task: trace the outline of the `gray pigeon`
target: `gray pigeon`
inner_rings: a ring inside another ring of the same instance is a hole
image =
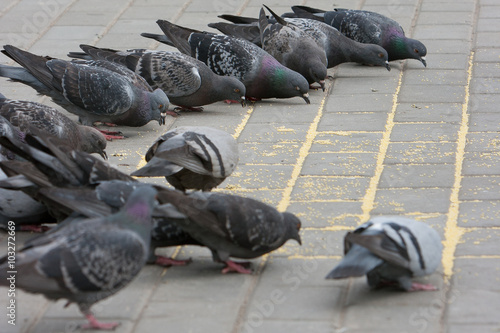
[[[0,115],[4,117],[24,134],[29,133],[32,126],[37,128],[45,133],[59,138],[65,141],[71,148],[83,151],[89,153],[97,153],[106,159],[107,157],[105,150],[107,144],[105,136],[96,129],[89,126],[77,125],[70,119],[60,112],[53,108],[42,104],[33,102],[7,99],[0,93]]]
[[[140,177],[165,176],[168,182],[177,189],[183,191],[190,189],[209,191],[224,181],[236,168],[238,160],[238,148],[236,140],[228,133],[214,128],[199,126],[185,126],[169,131],[156,140],[147,152],[145,158],[148,163],[143,167],[130,175]]]
[[[382,66],[390,70],[388,59],[387,51],[379,45],[360,43],[353,40],[343,35],[336,29],[331,26],[320,21],[303,18],[283,18],[289,25],[293,25],[299,28],[308,34],[325,50],[327,58],[327,67],[331,68],[346,62],[353,62],[375,66]],[[209,24],[209,26],[215,28],[228,35],[246,39],[257,45],[261,46],[260,37],[260,33],[258,25],[258,19],[231,15],[220,15],[219,17],[234,23],[230,24],[222,22]],[[271,17],[268,21],[272,22],[274,21]]]
[[[408,291],[427,290],[436,290],[435,286],[412,282],[411,278],[432,274],[440,264],[442,252],[442,246],[439,234],[433,229],[424,223],[412,219],[395,216],[381,216],[373,218],[346,235],[344,241],[344,250],[345,256],[339,264],[327,275],[326,279],[337,279],[362,276],[366,274],[369,286],[373,288],[388,286],[395,286]]]
[[[320,84],[321,88],[325,91],[325,79],[327,76],[327,61],[324,48],[320,47],[311,36],[296,26],[289,24],[266,6],[277,22],[272,24],[266,16],[263,8],[261,8],[259,19],[259,24],[262,48],[270,54],[283,65],[301,74],[308,80],[309,84],[316,82]]]
[[[252,271],[245,267],[249,263],[239,263],[231,261],[230,257],[247,259],[256,258],[279,248],[289,239],[294,239],[301,245],[301,239],[299,233],[301,222],[295,215],[287,212],[281,213],[272,207],[256,200],[227,194],[210,192],[194,192],[187,196],[180,196],[172,191],[163,191],[158,193],[158,197],[161,202],[168,202],[187,218],[183,219],[175,219],[174,221],[195,240],[207,247],[212,251],[214,261],[225,263],[226,266],[221,273],[237,272],[249,275]],[[169,217],[170,209],[164,213]]]
[[[240,101],[243,106],[245,105],[245,87],[242,82],[233,77],[216,75],[202,62],[188,55],[176,52],[135,49],[124,51],[118,51],[107,49],[102,49],[87,45],[79,45],[84,52],[70,52],[68,56],[76,58],[106,60],[121,64],[143,77],[153,89],[159,88],[167,94],[171,103],[180,106],[179,110],[187,110],[202,111],[201,106],[224,100],[233,100]]]
[[[70,303],[75,302],[89,323],[81,328],[102,329],[113,329],[120,323],[100,323],[89,310],[93,304],[114,294],[131,282],[138,274],[147,261],[151,227],[151,216],[155,200],[156,191],[149,187],[138,188],[131,194],[125,206],[118,212],[107,217],[81,220],[76,223],[70,223],[60,227],[56,230],[29,240],[22,249],[17,251],[15,263],[16,277],[16,287],[31,293],[40,293],[53,300],[64,298]],[[10,284],[8,272],[11,266],[7,256],[0,259],[0,285],[6,286]]]
[[[228,36],[197,31],[179,26],[163,20],[158,20],[157,23],[166,35],[159,35],[143,33],[142,36],[148,37],[178,48],[181,52],[190,55],[203,62],[213,71],[219,75],[233,76],[240,80],[245,85],[247,98],[251,100],[259,100],[265,98],[279,98],[302,97],[306,103],[310,103],[308,94],[309,86],[307,81],[302,75],[283,66],[271,55],[248,41]]]
[[[20,82],[28,85],[35,89],[40,94],[50,96],[54,102],[80,117],[80,121],[85,125],[92,125],[96,122],[105,122],[123,126],[140,127],[153,120],[158,121],[160,125],[164,124],[169,101],[164,92],[159,89],[153,91],[144,79],[123,66],[106,61],[84,61],[72,62],[46,57],[37,56],[9,45],[5,45],[3,52],[20,64],[23,68],[0,65],[0,76],[7,77],[16,82]]]
[[[336,8],[334,11],[324,11],[304,6],[295,6],[291,8],[296,12],[305,11],[314,12],[314,16],[337,29],[346,36],[358,42],[376,44],[382,46],[387,52],[389,57],[389,61],[404,59],[415,59],[421,61],[424,66],[426,66],[426,61],[425,57],[427,53],[425,45],[420,41],[406,37],[403,28],[395,21],[381,14],[369,11]]]

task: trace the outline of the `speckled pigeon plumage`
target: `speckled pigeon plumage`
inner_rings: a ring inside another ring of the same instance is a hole
[[[0,181],[0,187],[11,190],[23,191],[31,198],[35,198],[43,203],[49,209],[52,216],[59,221],[66,221],[67,217],[78,216],[87,218],[104,217],[118,211],[125,203],[132,192],[137,188],[145,186],[150,188],[152,184],[144,184],[112,167],[108,164],[84,152],[73,150],[63,142],[55,138],[41,136],[35,137],[28,133],[26,144],[20,141],[10,133],[0,136],[0,142],[29,161],[0,161],[0,167],[8,172],[11,177]],[[155,212],[153,220],[154,224],[151,234],[152,241],[148,263],[166,266],[187,264],[186,260],[174,260],[170,258],[155,255],[155,248],[191,244],[199,244],[171,220],[180,216],[172,215],[167,218],[160,213]],[[154,186],[158,190],[172,190]]]
[[[0,188],[0,229],[6,229],[9,221],[15,221],[15,226],[17,230],[33,230],[32,225],[38,225],[42,223],[48,223],[53,222],[53,218],[48,213],[46,208],[43,204],[39,203],[26,194],[21,191]],[[4,117],[0,116],[0,136],[10,136],[23,137],[24,135],[7,121]],[[0,147],[0,163],[7,160],[6,155],[12,152],[3,152],[4,148]],[[0,182],[8,178],[4,171],[0,169]]]
[[[285,67],[265,51],[248,41],[228,36],[197,31],[178,26],[163,20],[156,21],[166,35],[142,34],[142,35],[176,47],[182,52],[192,56],[205,63],[213,71],[219,75],[233,76],[240,80],[246,86],[246,96],[252,99],[301,97],[309,104],[309,97],[308,93],[309,87],[307,80],[300,74]]]
[[[299,28],[308,34],[315,40],[318,45],[324,49],[327,57],[327,67],[331,68],[346,62],[353,62],[375,66],[381,66],[390,70],[388,59],[387,51],[379,45],[360,43],[345,36],[336,29],[331,26],[320,21],[303,18],[283,18],[289,25],[293,25]],[[236,24],[230,24],[222,22],[209,24],[209,26],[215,28],[228,35],[246,39],[257,45],[261,45],[257,18],[253,18],[230,15],[220,15],[219,17],[232,22]],[[272,22],[275,20],[268,18]]]
[[[53,108],[39,103],[34,102],[8,99],[0,93],[0,115],[6,118],[9,122],[23,133],[31,133],[30,128],[35,127],[44,133],[57,137],[65,141],[71,148],[83,151],[89,153],[97,153],[104,158],[107,158],[105,150],[107,144],[105,136],[96,129],[92,127],[77,124],[60,112]]]
[[[231,261],[230,257],[247,259],[256,258],[279,248],[289,239],[295,239],[300,245],[301,241],[299,233],[301,224],[299,219],[289,212],[281,213],[274,208],[256,200],[227,194],[210,192],[194,192],[187,196],[179,196],[172,192],[162,191],[158,196],[162,202],[169,202],[181,213],[185,215],[187,219],[178,219],[174,221],[193,238],[211,250],[214,261],[226,263],[223,273],[234,271],[248,274],[252,272],[244,267],[246,263],[238,263]]]
[[[395,21],[381,14],[369,11],[336,8],[334,11],[326,11],[316,10],[315,16],[323,18],[324,22],[339,30],[339,32],[352,39],[362,43],[370,43],[382,46],[388,52],[389,61],[404,59],[415,59],[421,61],[424,66],[426,66],[426,61],[425,57],[427,53],[425,45],[420,41],[406,37],[403,28]],[[302,6],[301,9],[308,10],[308,7]]]
[[[211,127],[195,126],[187,126],[174,129],[159,137],[148,150],[145,157],[148,164],[131,174],[138,177],[165,176],[168,182],[177,189],[183,191],[190,189],[209,191],[224,181],[236,168],[238,160],[238,148],[236,140],[228,133]]]
[[[144,79],[123,66],[105,61],[80,61],[74,62],[38,56],[6,44],[2,52],[20,64],[23,68],[0,65],[0,76],[9,78],[13,81],[23,83],[32,87],[40,94],[50,96],[54,102],[60,105],[70,112],[79,116],[80,122],[86,125],[92,125],[96,122],[105,122],[123,126],[140,127],[153,120],[158,121],[160,125],[165,123],[166,110],[169,104],[168,98],[162,90],[158,89],[153,91]]]
[[[242,82],[233,77],[217,75],[208,68],[206,64],[188,55],[176,52],[135,49],[124,51],[118,51],[107,49],[102,49],[87,45],[79,45],[84,52],[70,52],[68,56],[76,58],[106,60],[121,64],[143,77],[153,89],[159,88],[165,92],[172,104],[179,105],[180,109],[197,110],[204,110],[197,107],[225,100],[233,100],[240,101],[244,106],[245,96],[245,87]]]
[[[426,224],[412,219],[396,216],[382,216],[373,218],[346,235],[344,241],[344,250],[345,256],[339,264],[327,275],[326,279],[337,279],[367,275],[368,285],[373,288],[388,286],[394,286],[408,291],[423,290],[437,290],[434,286],[412,282],[411,278],[432,274],[439,265],[441,260],[442,246],[439,234]]]
[[[127,285],[137,276],[147,260],[150,240],[151,216],[155,200],[156,191],[151,188],[144,187],[137,190],[130,196],[124,208],[117,213],[103,218],[87,219],[65,225],[57,230],[28,241],[25,247],[17,251],[15,267],[17,271],[16,278],[16,287],[31,293],[40,293],[52,300],[64,299],[76,303],[89,322],[84,328],[103,329],[111,329],[119,325],[118,323],[102,323],[97,321],[90,309],[93,304],[116,293]],[[7,256],[0,259],[0,285],[8,286],[8,267]]]
[[[273,16],[275,23],[269,21],[265,14],[264,9],[261,9],[259,17],[259,25],[262,48],[270,54],[283,65],[303,75],[308,81],[311,84],[315,82],[319,83],[324,92],[325,89],[325,79],[327,75],[327,62],[325,50],[317,44],[315,40],[308,34],[296,26],[289,24],[266,6],[265,6]]]

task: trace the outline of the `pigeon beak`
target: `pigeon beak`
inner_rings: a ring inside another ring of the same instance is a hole
[[[325,80],[321,80],[317,83],[319,83],[321,87],[323,92],[325,91]]]
[[[99,155],[105,160],[109,159],[108,158],[106,151],[103,150],[99,152]]]
[[[306,93],[302,95],[302,98],[307,102],[305,103],[310,104],[309,95],[310,94]]]
[[[246,101],[245,96],[241,96],[241,103],[242,107],[245,107],[246,105]]]
[[[161,112],[160,118],[159,121],[158,120],[160,126],[163,125],[165,125],[166,121],[166,119],[165,121],[167,113],[165,112]]]
[[[301,239],[299,234],[298,236],[297,234],[297,238],[293,238],[300,244],[298,245],[302,245]]]
[[[424,67],[427,67],[426,61],[425,57],[421,57],[419,60],[423,63]]]
[[[388,71],[392,70],[391,69],[390,65],[388,61],[385,61],[385,66]]]

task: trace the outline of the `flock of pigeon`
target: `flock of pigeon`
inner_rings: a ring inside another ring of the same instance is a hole
[[[226,15],[220,16],[234,23],[210,24],[227,35],[196,31],[161,20],[157,22],[165,35],[142,34],[176,47],[183,53],[139,49],[120,51],[81,45],[82,52],[70,52],[73,61],[38,56],[9,45],[1,51],[23,67],[0,65],[0,75],[30,86],[80,118],[80,126],[53,108],[34,102],[11,100],[0,94],[0,224],[10,231],[7,221],[14,220],[18,230],[46,231],[28,242],[16,253],[17,287],[56,300],[62,298],[77,304],[87,319],[89,328],[112,330],[118,323],[100,323],[89,310],[92,304],[117,292],[131,281],[146,263],[162,265],[183,265],[187,262],[155,255],[155,248],[182,245],[205,246],[211,250],[214,261],[226,264],[222,272],[252,273],[248,263],[231,261],[230,257],[246,259],[256,258],[277,249],[291,238],[301,244],[299,218],[250,198],[210,191],[232,173],[238,163],[238,148],[234,137],[222,131],[206,127],[181,127],[168,131],[154,142],[146,154],[147,165],[128,176],[90,154],[96,153],[106,159],[106,139],[121,138],[117,133],[97,130],[93,125],[104,123],[138,127],[155,120],[164,125],[166,114],[183,110],[202,110],[201,106],[224,100],[244,102],[270,98],[302,97],[308,104],[309,84],[318,83],[323,90],[328,69],[344,62],[353,62],[390,68],[388,61],[411,58],[425,63],[426,48],[421,42],[405,37],[402,29],[395,21],[374,12],[341,9],[326,11],[295,5],[294,12],[278,16],[269,9],[269,18],[262,8],[258,19]],[[433,286],[412,282],[410,278],[432,273],[440,264],[441,242],[437,232],[423,223],[401,217],[376,217],[345,236],[345,257],[327,277],[335,279],[367,275],[370,287],[393,286],[407,290],[436,290]],[[164,176],[175,189],[140,182],[134,177]],[[5,285],[10,258],[0,258],[0,285]],[[58,222],[51,230],[40,224]],[[179,107],[173,111],[168,110],[170,102]]]

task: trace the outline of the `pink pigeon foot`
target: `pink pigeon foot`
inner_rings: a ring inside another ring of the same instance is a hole
[[[21,225],[20,227],[20,231],[26,231],[38,233],[42,233],[45,232],[50,229],[50,228],[46,226],[36,225]]]
[[[407,291],[435,291],[439,289],[435,286],[430,284],[424,284],[413,282],[412,283],[411,288]]]
[[[251,263],[249,262],[234,262],[230,260],[226,260],[228,261],[225,261],[226,267],[222,270],[222,274],[226,274],[230,272],[235,272],[243,274],[252,274],[252,271],[246,267],[250,267]]]
[[[121,324],[117,322],[103,323],[99,322],[92,314],[87,314],[86,317],[89,322],[88,324],[81,325],[82,330],[83,329],[87,329],[108,330],[113,330],[118,326]]]
[[[188,264],[192,262],[191,258],[187,260],[178,260],[171,258],[167,257],[157,256],[156,261],[155,259],[155,264],[161,266],[167,267],[174,266],[183,266]]]
[[[109,127],[115,127],[119,126],[113,123],[103,122],[97,121],[99,122],[94,122],[93,126],[94,124],[94,126],[101,125]]]

